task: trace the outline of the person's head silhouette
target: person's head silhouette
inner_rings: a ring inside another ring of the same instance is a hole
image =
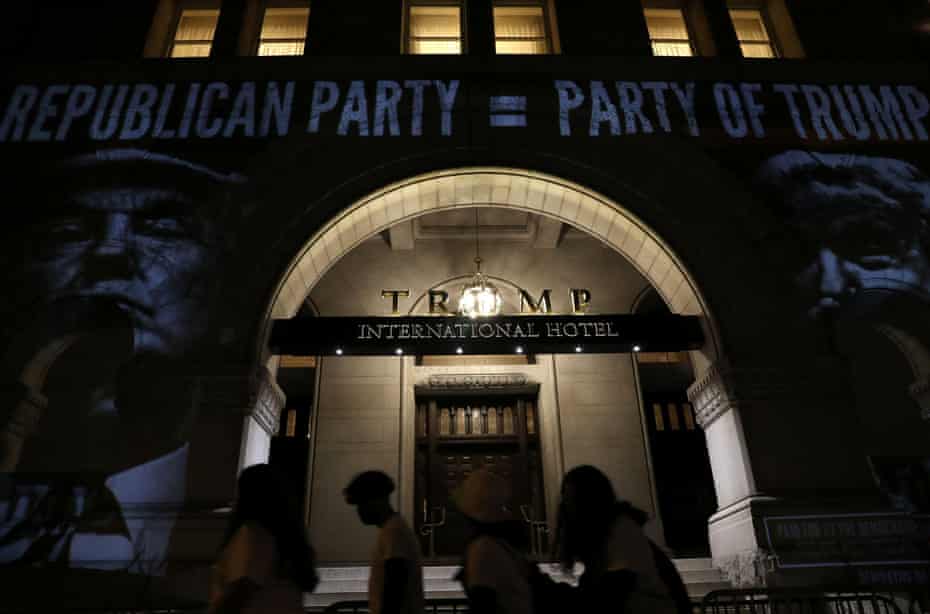
[[[355,476],[343,491],[346,502],[350,505],[355,505],[361,522],[366,525],[380,526],[395,513],[388,499],[395,488],[394,482],[386,473],[376,470],[369,470]]]

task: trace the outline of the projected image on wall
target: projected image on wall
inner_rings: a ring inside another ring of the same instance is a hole
[[[140,150],[110,149],[73,157],[49,170],[29,206],[37,224],[7,246],[24,265],[11,275],[20,309],[27,308],[36,317],[13,344],[23,363],[52,352],[43,381],[33,382],[48,402],[41,410],[37,426],[16,455],[14,469],[0,495],[0,563],[36,566],[69,566],[157,573],[166,554],[175,512],[184,503],[191,404],[185,384],[159,378],[218,343],[214,320],[219,297],[216,280],[219,263],[231,247],[224,224],[233,215],[232,195],[244,179],[175,157]],[[147,513],[159,506],[159,514]]]
[[[895,324],[926,341],[925,309],[930,308],[930,179],[915,166],[903,160],[862,155],[789,151],[772,157],[760,167],[757,178],[763,193],[782,201],[789,211],[790,225],[799,232],[803,252],[793,266],[795,284],[808,316],[813,319],[848,316]],[[899,321],[903,313],[917,314],[907,322]]]

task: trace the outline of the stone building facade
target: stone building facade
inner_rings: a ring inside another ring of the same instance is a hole
[[[10,11],[2,52],[10,62],[0,87],[0,155],[8,191],[2,262],[3,409],[0,415],[0,467],[7,479],[0,556],[12,573],[41,574],[51,559],[72,572],[107,570],[127,583],[151,577],[161,593],[197,595],[223,530],[239,469],[268,460],[285,468],[304,495],[308,527],[325,563],[363,562],[371,538],[342,502],[341,489],[354,472],[378,466],[396,478],[398,509],[425,525],[443,505],[430,481],[454,456],[457,476],[492,458],[523,476],[528,527],[543,537],[554,522],[561,476],[575,464],[597,464],[622,494],[651,513],[651,535],[680,557],[706,553],[734,584],[796,583],[926,577],[924,554],[910,555],[927,522],[930,343],[930,204],[928,8],[918,1],[887,7],[777,0],[760,2],[412,1],[297,2],[149,0],[55,9],[22,3]],[[472,273],[476,230],[484,269],[505,294],[504,313],[521,312],[521,291],[534,300],[550,288],[553,313],[694,316],[700,320],[704,343],[672,352],[537,352],[425,354],[412,344],[400,356],[280,355],[268,344],[277,321],[333,317],[397,317],[429,314],[430,290],[456,295]],[[15,531],[49,496],[64,494],[73,510],[51,520],[45,551]],[[77,530],[85,504],[104,493],[117,529]],[[488,439],[449,453],[420,423],[429,415],[444,432]],[[677,467],[705,471],[710,495],[675,490]],[[452,426],[465,407],[478,411],[483,432]],[[571,288],[591,294],[586,311],[568,301]],[[433,560],[446,561],[448,551],[424,538]],[[492,416],[519,416],[512,433]],[[381,292],[401,290],[397,309]]]

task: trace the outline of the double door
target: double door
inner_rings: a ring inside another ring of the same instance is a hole
[[[469,390],[417,395],[416,497],[416,529],[421,538],[424,556],[431,561],[452,561],[460,559],[467,539],[465,519],[457,509],[453,498],[462,481],[474,471],[484,467],[503,478],[509,487],[509,507],[523,527],[527,554],[531,556],[543,556],[548,550],[535,390],[522,393],[478,393]]]

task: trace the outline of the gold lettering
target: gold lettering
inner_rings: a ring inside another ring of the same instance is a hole
[[[551,313],[551,308],[550,289],[543,290],[538,301],[534,301],[531,295],[525,289],[520,289],[521,305],[520,309],[521,313]]]
[[[406,288],[405,290],[381,290],[381,298],[386,298],[390,297],[392,300],[392,315],[399,315],[399,297],[409,297],[410,293]]]
[[[572,288],[570,291],[570,296],[573,313],[585,313],[591,302],[591,293],[588,289],[578,288]]]
[[[446,314],[450,313],[445,303],[448,301],[449,296],[447,292],[442,290],[429,290],[428,294],[429,302],[429,314],[435,314],[437,313]]]

